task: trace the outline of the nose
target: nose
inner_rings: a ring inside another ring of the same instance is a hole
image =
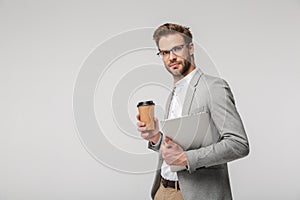
[[[170,50],[169,59],[169,60],[173,60],[177,58],[176,54],[175,54],[171,51]]]

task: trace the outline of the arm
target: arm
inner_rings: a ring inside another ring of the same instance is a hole
[[[234,99],[230,89],[228,85],[224,80],[220,79],[216,79],[209,87],[209,107],[212,120],[220,135],[219,141],[206,147],[203,147],[199,149],[187,151],[185,152],[188,162],[188,169],[191,174],[194,171],[198,168],[211,166],[226,163],[233,160],[246,156],[249,152],[249,146],[247,137],[240,117],[236,109]]]
[[[159,133],[159,138],[157,142],[155,143],[151,141],[148,142],[148,148],[158,152],[160,149],[162,141],[163,135],[160,131]]]
[[[162,134],[159,130],[158,118],[154,118],[155,127],[154,130],[148,130],[146,129],[146,125],[144,122],[138,121],[137,124],[137,128],[140,133],[141,133],[141,137],[146,140],[148,140],[148,148],[153,150],[155,151],[159,151],[162,140]],[[139,120],[140,120],[140,116],[138,115],[135,117]]]

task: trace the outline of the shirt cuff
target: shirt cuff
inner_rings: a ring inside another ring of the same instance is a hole
[[[160,136],[159,140],[155,145],[153,142],[149,141],[148,146],[148,148],[153,149],[151,150],[159,151],[163,136],[164,135],[160,132],[159,131]]]

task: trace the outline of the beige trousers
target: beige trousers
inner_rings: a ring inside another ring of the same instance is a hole
[[[172,188],[168,187],[166,188],[161,184],[163,183],[161,183],[159,188],[155,195],[154,200],[183,200],[182,194],[181,194],[180,190],[179,190]]]

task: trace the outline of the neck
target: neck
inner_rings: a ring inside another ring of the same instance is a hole
[[[174,84],[175,83],[182,79],[190,73],[196,68],[194,64],[195,63],[192,63],[189,69],[183,74],[179,76],[173,76],[174,80]]]

